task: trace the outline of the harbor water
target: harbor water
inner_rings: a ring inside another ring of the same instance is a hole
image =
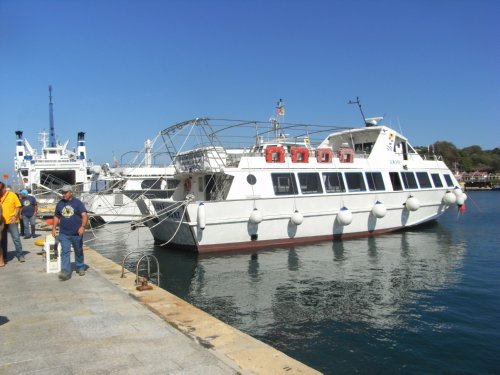
[[[450,210],[436,222],[414,229],[371,238],[329,242],[290,248],[280,248],[258,251],[201,255],[155,247],[147,227],[132,231],[129,224],[108,225],[89,233],[88,245],[119,264],[130,251],[141,251],[159,258],[161,287],[229,324],[278,349],[298,360],[326,374],[381,373],[422,374],[492,374],[500,372],[500,280],[498,276],[500,259],[500,192],[470,192],[466,212],[459,215],[456,209]],[[126,267],[134,271],[137,259],[131,256]]]

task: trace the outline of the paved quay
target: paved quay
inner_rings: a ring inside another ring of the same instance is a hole
[[[265,344],[231,327],[160,288],[142,292],[135,290],[134,273],[126,272],[126,278],[121,278],[121,267],[89,248],[85,248],[85,262],[88,267],[85,277],[73,272],[71,280],[61,282],[55,273],[46,273],[45,257],[38,255],[42,248],[35,245],[33,239],[22,239],[27,261],[23,263],[14,258],[0,270],[0,374],[229,374],[320,374],[316,371]]]

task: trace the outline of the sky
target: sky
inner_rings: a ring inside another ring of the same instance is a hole
[[[0,0],[0,173],[12,175],[16,130],[21,130],[32,146],[39,149],[38,132],[49,129],[48,85],[53,87],[54,118],[57,137],[75,147],[78,131],[86,132],[88,156],[95,164],[113,163],[113,152],[118,160],[129,151],[140,150],[146,140],[173,123],[197,117],[210,117],[267,120],[275,111],[276,102],[281,98],[285,104],[287,122],[362,127],[359,109],[347,103],[359,96],[366,117],[386,115],[383,123],[403,132],[413,146],[426,146],[438,141],[448,141],[460,148],[478,144],[486,151],[500,146],[500,1],[494,0],[204,0]]]

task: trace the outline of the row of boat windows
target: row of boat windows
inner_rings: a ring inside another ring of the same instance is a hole
[[[293,195],[299,192],[298,185],[302,194],[319,194],[324,192],[329,193],[374,191],[385,191],[386,188],[383,177],[381,172],[325,172],[321,173],[315,172],[305,172],[303,173],[297,173],[298,180],[298,184],[294,173],[273,173],[271,174],[275,195]],[[409,190],[413,189],[440,188],[444,186],[440,173],[431,173],[430,175],[426,172],[389,172],[389,176],[393,191]],[[443,174],[444,182],[448,188],[455,187],[449,174]]]

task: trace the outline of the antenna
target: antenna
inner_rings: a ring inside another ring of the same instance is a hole
[[[49,120],[50,128],[49,143],[49,147],[56,147],[55,129],[54,124],[53,110],[52,95],[52,88],[50,84],[49,86]]]
[[[349,101],[348,104],[357,104],[359,108],[360,112],[362,116],[364,126],[365,124],[366,126],[366,122],[364,114],[362,110],[361,101],[360,103],[359,97],[356,97],[356,101]]]

